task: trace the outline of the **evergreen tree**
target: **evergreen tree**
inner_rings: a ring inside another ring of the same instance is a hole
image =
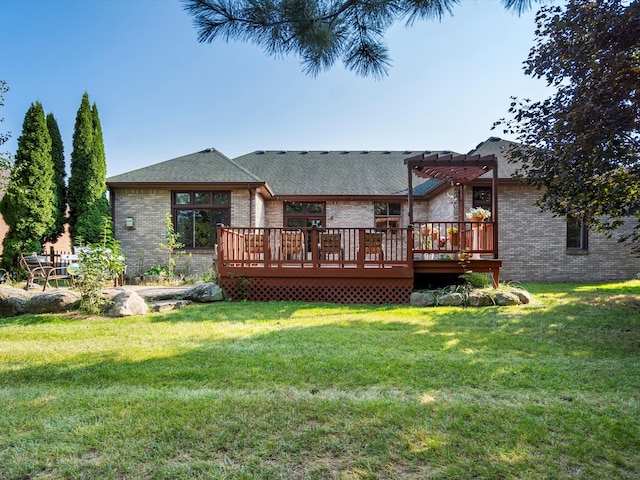
[[[67,199],[69,208],[69,230],[73,242],[78,237],[76,225],[78,217],[82,210],[85,203],[86,180],[88,173],[88,168],[93,147],[93,132],[91,111],[87,92],[84,93],[76,118],[72,142],[71,165]]]
[[[96,106],[90,107],[88,95],[85,91],[77,114],[73,139],[73,151],[71,155],[71,175],[69,180],[68,201],[70,214],[69,223],[72,241],[76,242],[81,241],[88,244],[101,242],[103,226],[103,217],[109,216],[109,210],[106,198],[106,164],[100,123]]]
[[[9,228],[3,243],[3,264],[10,268],[16,265],[20,253],[41,251],[43,239],[50,230],[54,221],[53,165],[51,159],[51,141],[42,105],[37,102],[30,107],[25,116],[22,134],[18,140],[18,147],[6,192],[0,204],[0,210]]]
[[[51,138],[52,144],[51,156],[53,164],[54,176],[54,224],[51,232],[45,239],[46,242],[55,243],[59,237],[63,234],[66,220],[67,198],[65,180],[66,175],[63,144],[57,122],[51,113],[46,116],[48,130]]]
[[[10,167],[9,154],[0,151],[0,169],[7,169]],[[4,95],[9,89],[5,81],[0,79],[0,107],[4,106]],[[0,145],[4,144],[10,137],[9,133],[4,133],[0,132]],[[5,120],[0,116],[0,124]]]
[[[272,0],[265,1],[246,0],[183,0],[185,10],[193,17],[199,41],[210,43],[217,39],[247,41],[262,46],[267,54],[278,56],[293,54],[299,56],[306,72],[313,75],[331,67],[337,59],[342,59],[346,68],[364,76],[380,77],[386,74],[390,63],[384,36],[388,28],[398,21],[405,20],[409,25],[418,20],[440,19],[453,10],[460,0],[396,0],[392,1],[370,0]],[[519,13],[529,8],[532,4],[544,0],[500,0],[505,8]]]

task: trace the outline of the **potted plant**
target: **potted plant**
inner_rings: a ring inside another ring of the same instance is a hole
[[[469,210],[466,215],[471,221],[476,222],[481,222],[485,220],[491,216],[491,212],[481,207],[474,207]]]
[[[459,245],[459,231],[457,227],[448,227],[446,231],[449,239],[452,246],[456,246]]]

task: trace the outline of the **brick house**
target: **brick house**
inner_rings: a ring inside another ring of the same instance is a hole
[[[128,272],[134,274],[167,261],[158,245],[165,241],[166,223],[165,214],[169,212],[186,250],[190,253],[190,272],[200,273],[211,269],[218,241],[216,226],[259,228],[371,228],[393,230],[409,227],[408,196],[408,171],[404,160],[419,154],[444,155],[452,152],[375,151],[258,151],[231,159],[214,149],[208,149],[109,178],[108,184],[116,235],[127,258]],[[498,165],[499,257],[502,262],[501,279],[509,281],[598,281],[633,278],[640,272],[640,259],[633,257],[624,245],[583,228],[579,222],[569,222],[533,207],[536,190],[512,178],[514,167],[507,162],[505,157],[509,142],[493,137],[478,145],[469,155],[495,155]],[[412,177],[414,223],[433,221],[452,221],[463,217],[460,206],[481,206],[491,210],[492,192],[491,173],[486,173],[462,188],[440,180]]]

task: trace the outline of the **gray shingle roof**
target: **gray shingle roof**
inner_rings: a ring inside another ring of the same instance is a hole
[[[107,184],[130,183],[265,183],[261,179],[221,153],[214,149],[207,149],[202,151],[169,160],[129,172],[114,176],[107,179]]]
[[[476,148],[469,152],[469,155],[474,155],[478,154],[483,155],[487,155],[494,154],[498,161],[498,177],[504,179],[511,178],[518,166],[517,164],[508,163],[508,149],[516,143],[510,141],[501,139],[497,137],[490,137],[489,139],[476,146]],[[493,173],[491,171],[479,177],[483,179],[492,178]]]
[[[403,159],[423,152],[409,151],[258,151],[235,158],[236,162],[266,181],[273,192],[277,195],[315,195],[366,196],[407,195],[407,170]],[[431,189],[441,183],[437,181],[420,179],[414,176],[414,188],[422,193]]]

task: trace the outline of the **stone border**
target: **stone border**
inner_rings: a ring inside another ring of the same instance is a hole
[[[467,306],[471,307],[502,306],[519,305],[531,303],[531,295],[526,290],[519,288],[511,287],[496,289],[475,289],[467,290],[462,287],[445,287],[444,289],[434,290],[423,290],[411,292],[410,301],[410,305],[419,307],[438,306]]]

